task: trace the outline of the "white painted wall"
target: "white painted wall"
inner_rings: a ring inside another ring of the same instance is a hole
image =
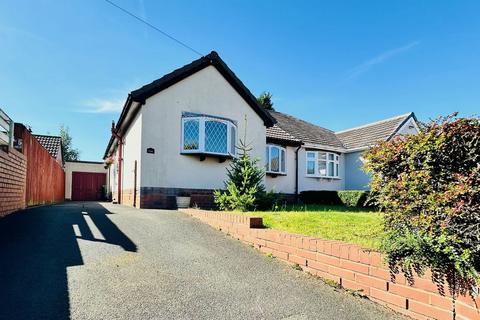
[[[172,187],[183,188],[216,189],[223,188],[229,161],[220,164],[217,158],[208,158],[201,162],[198,156],[180,154],[181,144],[181,120],[182,112],[188,112],[199,113],[228,118],[237,122],[237,137],[243,138],[246,129],[245,122],[246,117],[248,129],[246,133],[247,140],[253,148],[252,156],[260,158],[260,163],[263,165],[266,142],[266,128],[261,118],[243,99],[212,65],[187,78],[153,96],[148,99],[142,109],[141,183],[141,187]],[[155,148],[155,154],[146,154],[146,148]]]
[[[142,125],[143,111],[141,108],[128,129],[123,136],[122,156],[123,160],[122,173],[122,190],[129,190],[134,188],[134,164],[137,160],[137,191],[140,187],[141,177],[141,173],[142,139]]]
[[[118,190],[118,186],[117,182],[118,178],[118,173],[117,171],[118,165],[117,161],[118,157],[118,149],[116,149],[112,156],[114,157],[115,161],[114,163],[109,166],[108,171],[108,175],[107,180],[108,178],[107,190],[108,192],[112,192],[112,194]],[[115,198],[111,200],[117,201],[118,200],[114,197]]]
[[[63,162],[63,157],[61,149],[61,146],[60,149],[57,153],[56,161],[62,166],[64,165]]]
[[[65,197],[67,200],[71,200],[72,188],[72,172],[80,172],[101,173],[107,173],[108,170],[104,168],[104,163],[80,162],[71,162],[67,161],[65,164]],[[107,183],[109,178],[107,174]]]
[[[271,191],[284,193],[289,194],[295,194],[295,172],[296,168],[295,157],[295,151],[297,147],[286,147],[286,175],[277,175],[279,176],[266,175],[266,187],[267,191]]]
[[[302,147],[298,153],[299,160],[298,167],[299,172],[298,176],[299,182],[299,188],[298,192],[314,190],[343,190],[345,187],[345,155],[340,153],[339,162],[339,179],[321,178],[307,177],[306,172],[306,149]],[[274,190],[277,192],[295,194],[295,153],[296,147],[287,147],[287,175],[274,177],[266,175],[266,184],[267,190]]]

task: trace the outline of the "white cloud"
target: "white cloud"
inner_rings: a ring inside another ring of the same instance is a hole
[[[92,113],[113,113],[120,112],[124,105],[125,99],[103,99],[95,98],[87,101],[83,106],[87,107],[79,111],[81,112]]]
[[[351,69],[348,73],[347,79],[353,79],[366,72],[371,68],[376,65],[382,63],[396,55],[408,51],[416,46],[420,44],[420,41],[415,41],[406,45],[390,50],[386,51],[363,63]]]

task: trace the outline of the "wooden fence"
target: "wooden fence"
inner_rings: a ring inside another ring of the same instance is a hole
[[[26,188],[25,200],[27,206],[55,203],[64,201],[65,191],[65,174],[62,165],[56,161],[23,124],[15,123],[15,140],[20,142],[21,150],[27,161]]]

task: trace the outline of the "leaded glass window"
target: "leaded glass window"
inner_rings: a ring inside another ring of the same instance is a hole
[[[225,119],[204,116],[200,117],[192,117],[186,116],[182,118],[182,153],[203,153],[223,155],[235,155],[236,135],[236,127],[233,122]]]
[[[183,132],[183,149],[186,150],[198,150],[199,148],[199,121],[197,120],[186,120],[188,121],[184,121]]]
[[[220,153],[224,154],[227,153],[227,146],[228,142],[227,137],[227,124],[225,123],[213,120],[208,120],[210,121],[205,121],[205,152]]]

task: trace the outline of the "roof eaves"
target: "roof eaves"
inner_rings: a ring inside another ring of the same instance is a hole
[[[320,144],[309,143],[305,143],[302,145],[306,148],[316,149],[321,150],[331,151],[335,151],[343,153],[344,153],[349,149],[347,149],[343,147],[342,148],[336,147]]]
[[[173,85],[195,73],[211,65],[215,67],[229,83],[256,112],[264,121],[265,125],[269,127],[276,123],[276,120],[262,107],[258,103],[256,99],[250,91],[220,57],[214,50],[211,53],[164,76],[138,89],[131,92],[132,100],[143,103],[151,96]]]
[[[292,146],[300,146],[304,143],[298,140],[285,139],[276,137],[267,137],[266,139],[267,143],[271,143],[283,145]]]

